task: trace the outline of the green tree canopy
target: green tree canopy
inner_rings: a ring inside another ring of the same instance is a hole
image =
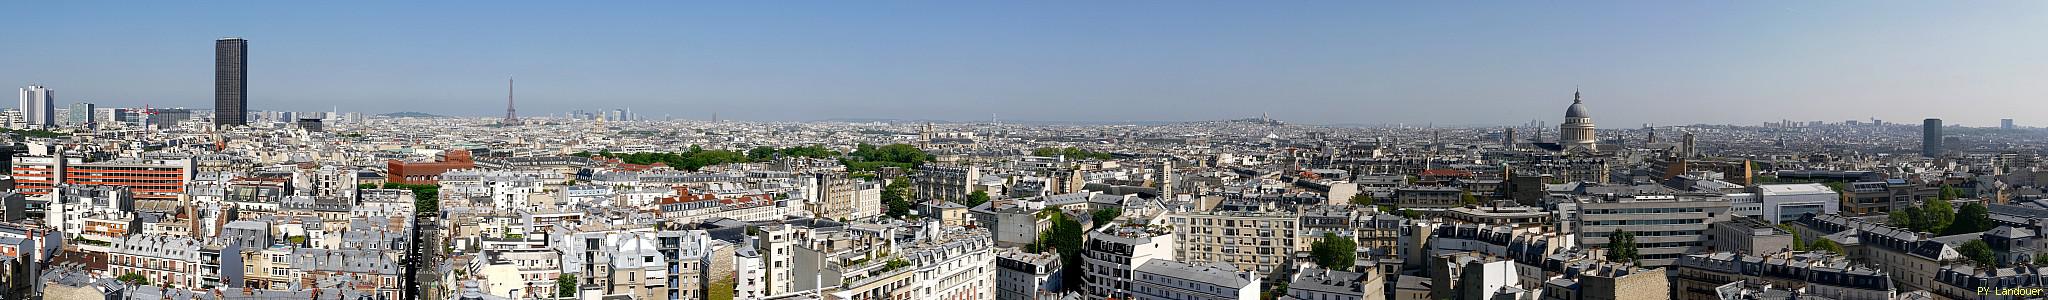
[[[1349,200],[1351,204],[1362,206],[1374,205],[1377,204],[1376,199],[1367,193],[1360,193],[1353,196]]]
[[[1987,242],[1980,240],[1970,240],[1963,245],[1959,250],[1964,257],[1980,266],[1995,266],[1996,260],[1996,255]]]
[[[1987,207],[1981,203],[1975,202],[1963,205],[1954,216],[1954,222],[1947,227],[1942,233],[1948,235],[1980,232],[1996,228],[1997,224],[1993,222],[1990,218]]]
[[[852,171],[874,171],[885,167],[914,168],[931,160],[932,156],[914,146],[906,144],[893,144],[879,147],[867,144],[858,144],[854,152],[841,160],[842,164]]]
[[[1638,257],[1637,248],[1633,233],[1622,231],[1617,229],[1609,235],[1608,251],[1607,255],[1609,261],[1634,261]]]
[[[1918,207],[1909,206],[1902,209],[1892,211],[1888,215],[1888,220],[1891,226],[1911,230],[1918,230],[1922,225],[1924,218]]]
[[[1316,264],[1332,270],[1351,270],[1355,264],[1357,247],[1354,239],[1327,232],[1322,235],[1322,239],[1311,244],[1311,256]]]
[[[570,274],[561,274],[556,280],[559,297],[570,297],[575,296],[578,288],[577,276]]]
[[[989,201],[990,201],[990,197],[986,191],[978,191],[971,192],[964,200],[959,203],[968,207],[976,207]]]
[[[1817,251],[1828,251],[1839,255],[1846,254],[1845,249],[1837,243],[1829,239],[1824,238],[1820,238],[1810,244],[1808,248]]]
[[[909,181],[903,177],[899,177],[886,184],[882,192],[881,198],[888,207],[887,215],[894,218],[901,218],[908,215],[914,204],[908,198]]]
[[[1122,215],[1123,211],[1119,208],[1112,207],[1110,208],[1106,208],[1094,211],[1093,214],[1094,227],[1098,228],[1102,226],[1106,225]]]
[[[1940,187],[1938,198],[1942,200],[1952,200],[1960,198],[1965,195],[1961,189],[1945,185]]]
[[[151,284],[148,278],[140,274],[134,273],[127,273],[117,277],[116,280],[134,285],[139,285],[146,286]]]
[[[1041,233],[1039,245],[1029,247],[1042,251],[1050,248],[1057,253],[1061,260],[1062,276],[1062,282],[1082,282],[1083,264],[1082,256],[1086,233],[1086,229],[1079,222],[1067,218],[1066,214],[1053,209],[1047,209],[1044,213],[1052,225],[1046,232]],[[1069,291],[1079,291],[1085,288],[1085,284],[1067,284],[1062,287]]]
[[[1956,219],[1956,212],[1955,208],[1950,201],[1942,199],[1934,199],[1926,202],[1921,209],[1924,217],[1928,223],[1922,228],[1916,229],[1919,231],[1938,233],[1944,232]]]
[[[1073,147],[1057,148],[1047,147],[1035,149],[1032,153],[1033,156],[1042,156],[1046,157],[1063,156],[1075,159],[1087,159],[1106,160],[1114,157],[1111,153],[1105,152],[1099,152]]]
[[[432,214],[438,214],[438,191],[440,186],[436,184],[408,184],[389,182],[385,182],[381,187],[385,189],[403,189],[413,191],[415,198],[415,213],[423,215]]]

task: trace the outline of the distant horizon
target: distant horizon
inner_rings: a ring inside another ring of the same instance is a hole
[[[454,3],[279,3],[257,2],[160,3],[31,3],[0,13],[0,24],[37,34],[29,47],[0,47],[0,82],[44,85],[56,91],[57,107],[85,101],[105,106],[212,108],[212,41],[229,36],[249,39],[249,109],[278,111],[379,110],[486,116],[503,115],[506,77],[518,77],[520,114],[630,108],[642,114],[776,121],[801,121],[856,118],[979,120],[994,112],[1002,119],[1087,123],[1178,122],[1230,119],[1262,113],[1303,124],[1519,124],[1533,120],[1558,123],[1575,87],[1584,91],[1587,108],[1601,127],[1628,128],[1651,124],[1759,124],[1782,119],[1835,122],[1875,118],[1910,124],[1934,116],[1955,125],[1996,126],[2015,112],[2048,110],[2048,38],[2048,2],[1933,3],[1902,1],[1831,3],[1646,3],[1619,1],[1444,3],[1307,2],[1275,3],[833,3],[790,5],[624,1],[601,5],[513,1],[484,6]]]
[[[1053,125],[1150,125],[1259,119],[1254,116],[1250,117],[1197,120],[1141,120],[1095,121],[1027,120],[1005,120],[997,119],[998,123],[1009,124]],[[1524,127],[1529,124],[1463,124],[1441,123],[1304,123],[1275,118],[1275,120],[1291,125],[1340,127],[1434,127],[1450,129],[1458,128],[1473,129],[1515,127]],[[989,120],[945,119],[856,118],[830,118],[803,120],[758,120],[739,118],[720,118],[719,121],[760,122],[844,122],[848,123],[877,122],[901,123],[906,122],[931,122],[939,124],[987,124]],[[355,112],[376,116],[404,113],[422,113],[441,117],[465,119],[499,119],[503,115],[454,115],[409,111],[375,113],[365,112]],[[1750,123],[1687,123],[1649,124],[1658,127],[1709,126],[1761,126],[1771,122]],[[1975,126],[1955,123],[1944,119],[1943,127],[1978,128],[2000,128],[1997,120],[1990,126]],[[1886,126],[1920,127],[1920,119],[1909,122],[1895,122],[1886,120]],[[1826,121],[1822,120],[1791,121],[1802,126],[1813,121],[1821,121],[1828,125],[1837,125],[1849,120]],[[673,121],[710,121],[709,117],[676,117]],[[1599,130],[1642,129],[1641,125],[1622,127],[1600,127]],[[658,117],[643,117],[641,121],[671,121]],[[2031,127],[2016,120],[2016,128],[2048,128],[2044,127]],[[1545,122],[1545,128],[1555,128],[1557,122]],[[537,117],[551,117],[547,115],[528,116],[523,114],[520,118]],[[1855,120],[1869,126],[1869,120]],[[566,118],[557,114],[551,118]]]

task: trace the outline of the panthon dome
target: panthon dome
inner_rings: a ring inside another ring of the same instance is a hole
[[[1587,113],[1580,98],[1579,92],[1575,91],[1574,96],[1574,102],[1568,108],[1565,114],[1565,118],[1569,119],[1572,118],[1590,118],[1590,114]]]

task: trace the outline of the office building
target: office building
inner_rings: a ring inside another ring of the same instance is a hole
[[[1823,215],[1838,213],[1841,196],[1831,188],[1823,184],[1815,183],[1806,184],[1775,184],[1757,185],[1750,188],[1756,203],[1761,206],[1759,218],[1774,224],[1798,219],[1806,214]]]
[[[246,125],[248,112],[247,107],[247,41],[242,38],[221,38],[216,41],[215,106],[214,126]]]
[[[148,127],[163,129],[171,128],[184,121],[191,119],[191,111],[187,109],[149,109],[145,114],[145,122]]]
[[[31,85],[21,89],[19,107],[23,122],[21,129],[39,129],[57,125],[54,121],[53,91],[40,85]]]
[[[1637,195],[1633,196],[1597,196],[1578,199],[1576,218],[1580,246],[1606,248],[1610,242],[1609,237],[1616,232],[1628,232],[1637,237],[1638,260],[1644,268],[1668,266],[1684,255],[1704,251],[1707,247],[1706,231],[1712,223],[1729,221],[1730,201],[1720,197],[1691,195]]]
[[[69,126],[90,126],[95,123],[94,117],[96,109],[93,103],[81,103],[73,103],[67,113],[67,117],[64,125]]]
[[[1942,120],[1935,118],[1924,119],[1923,126],[1923,136],[1922,155],[1926,157],[1939,157],[1943,152],[1943,143]]]
[[[2017,128],[2014,122],[2014,119],[2006,118],[2006,119],[2000,119],[2001,129],[2008,130],[2013,130]]]
[[[308,132],[319,132],[323,131],[322,120],[317,118],[299,118],[294,125]]]

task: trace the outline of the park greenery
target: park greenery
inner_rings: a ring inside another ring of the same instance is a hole
[[[407,184],[390,182],[386,182],[381,185],[368,183],[358,184],[358,189],[403,189],[413,191],[415,198],[415,213],[420,214],[429,214],[438,213],[438,193],[440,186],[435,184]]]
[[[748,158],[753,161],[764,161],[773,159],[779,157],[795,157],[821,159],[835,157],[841,154],[837,151],[831,150],[822,146],[801,146],[778,149],[774,147],[764,146],[757,147],[746,152]]]
[[[32,138],[55,138],[67,136],[69,135],[46,130],[30,130],[8,129],[0,129],[1,132]]]
[[[1113,158],[1113,154],[1106,152],[1099,152],[1073,147],[1058,148],[1050,147],[1035,149],[1032,153],[1033,156],[1051,157],[1060,156],[1073,159],[1084,159],[1107,160]]]
[[[1925,232],[1948,235],[1979,232],[1995,228],[1997,224],[1991,221],[1987,207],[1979,202],[1972,202],[1957,208],[1951,201],[1962,195],[1961,190],[1950,187],[1943,187],[1937,198],[1928,200],[1918,206],[1914,206],[1891,212],[1888,216],[1889,223],[1893,226],[1919,232]]]
[[[932,160],[932,156],[914,146],[906,144],[894,144],[883,146],[876,146],[868,144],[858,144],[854,152],[841,157],[840,161],[849,171],[872,172],[889,167],[905,169],[914,168]]]
[[[614,153],[607,151],[601,151],[597,153],[579,152],[571,155],[582,157],[600,157],[618,159],[625,163],[647,165],[661,163],[670,167],[690,171],[698,171],[705,167],[722,164],[752,162],[748,154],[737,151],[727,150],[707,150],[694,145],[684,152],[660,152]]]

